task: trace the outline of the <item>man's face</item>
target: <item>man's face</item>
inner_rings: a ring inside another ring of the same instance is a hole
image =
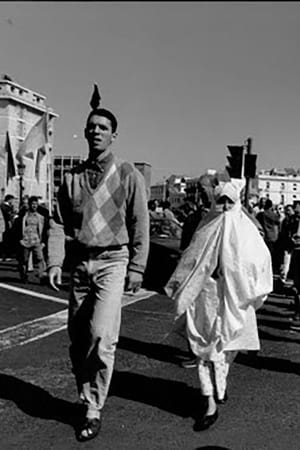
[[[293,210],[292,206],[288,206],[285,208],[285,212],[286,216],[290,216],[294,214],[294,210]]]
[[[234,203],[230,198],[225,195],[222,195],[217,201],[217,205],[221,205],[218,207],[221,208],[223,211],[224,212],[228,211],[232,209],[234,205]]]
[[[36,201],[32,201],[29,205],[29,207],[30,211],[35,212],[37,211],[38,206],[38,202]]]
[[[298,202],[295,206],[294,212],[295,210],[295,214],[298,218],[300,215],[300,205]]]
[[[112,128],[110,120],[108,118],[96,115],[90,116],[90,118],[85,129],[85,136],[88,142],[89,146],[90,154],[98,155],[104,152],[111,144],[118,134],[116,132],[112,133]]]

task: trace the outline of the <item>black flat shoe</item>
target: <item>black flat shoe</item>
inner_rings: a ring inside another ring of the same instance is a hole
[[[92,419],[86,419],[82,425],[76,430],[76,437],[78,441],[82,442],[87,441],[93,439],[99,434],[101,427],[101,417],[100,419],[96,418]]]
[[[198,365],[198,359],[196,358],[191,358],[193,359],[186,360],[181,362],[180,365],[183,368],[187,369],[196,368]]]
[[[228,399],[228,395],[226,390],[223,398],[224,399],[219,400],[221,399],[215,399],[216,403],[219,404],[225,404],[227,401]]]
[[[216,409],[215,413],[212,415],[206,415],[197,420],[196,421],[193,428],[195,432],[196,431],[202,431],[207,429],[210,427],[217,421],[218,417],[218,409]]]

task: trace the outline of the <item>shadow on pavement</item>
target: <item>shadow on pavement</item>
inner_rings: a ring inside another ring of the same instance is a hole
[[[258,322],[259,321],[261,317],[263,320],[263,317],[272,315],[272,317],[285,319],[286,318],[292,316],[294,312],[294,308],[290,307],[284,307],[279,311],[272,311],[270,314],[270,311],[266,310],[261,310],[263,309],[258,310],[257,314],[258,318]]]
[[[189,356],[188,352],[179,349],[174,347],[157,343],[150,343],[141,341],[127,337],[121,336],[118,343],[118,349],[127,350],[137,354],[143,355],[156,360],[175,364],[179,364],[180,360],[181,359]]]
[[[58,421],[75,427],[80,419],[83,409],[82,405],[66,401],[62,399],[56,398],[49,394],[46,390],[12,376],[4,374],[0,374],[0,398],[9,400],[14,402],[18,408],[28,415],[45,419]]]
[[[145,376],[145,375],[128,372],[122,372],[114,371],[112,379],[112,383],[110,389],[109,396],[115,396],[156,407],[160,409],[182,417],[190,417],[195,418],[206,407],[205,398],[201,396],[200,389],[196,389],[182,382],[159,378]]]
[[[182,382],[150,377],[139,374],[115,371],[113,375],[109,396],[115,396],[145,404],[150,405],[183,417],[195,417],[206,407],[205,400],[200,394],[200,390],[191,387]],[[30,416],[48,420],[54,420],[71,426],[76,429],[85,410],[81,404],[73,403],[59,398],[55,398],[44,389],[19,379],[10,375],[0,374],[0,398],[12,401],[21,411]]]
[[[267,340],[285,342],[296,343],[300,344],[299,334],[296,335],[298,336],[291,336],[291,337],[279,335],[275,336],[277,335],[272,334],[260,329],[259,332],[260,339]]]
[[[281,320],[277,320],[275,318],[274,320],[270,319],[266,319],[258,318],[257,320],[258,326],[266,326],[272,328],[274,328],[280,330],[287,330],[290,328],[290,324],[289,321],[285,320],[286,321]]]
[[[222,447],[213,445],[212,447],[211,445],[209,446],[198,447],[194,450],[231,450],[227,447]]]
[[[235,361],[236,363],[262,370],[268,370],[285,373],[292,373],[300,375],[300,363],[293,362],[289,360],[276,358],[274,357],[255,356],[239,353]]]

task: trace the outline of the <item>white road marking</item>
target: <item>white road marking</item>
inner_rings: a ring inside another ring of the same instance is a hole
[[[134,294],[130,293],[124,293],[122,299],[122,307],[135,303],[139,301],[144,300],[155,295],[160,295],[156,293],[158,292],[153,291],[149,291],[144,289],[140,289],[137,293]]]
[[[24,345],[63,330],[67,328],[67,323],[68,309],[63,310],[53,314],[16,325],[0,331],[0,351],[20,345]],[[0,283],[0,287],[12,291],[41,299],[48,300],[63,304],[68,304],[68,300],[63,299],[22,288],[9,285],[4,283]],[[122,300],[122,307],[126,307],[126,306],[158,294],[155,292],[141,289],[138,293],[134,294],[128,293],[124,293]]]
[[[0,331],[0,351],[19,345],[24,345],[50,335],[66,328],[68,311],[69,310],[65,309],[53,314],[17,325]]]
[[[34,291],[27,289],[22,288],[4,283],[0,283],[0,287],[9,290],[27,295],[29,295],[32,297],[36,297],[40,299],[50,300],[55,302],[64,304],[68,304],[68,300],[55,297],[50,295],[44,294]]]

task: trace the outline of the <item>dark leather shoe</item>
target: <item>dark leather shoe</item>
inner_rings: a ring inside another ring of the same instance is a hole
[[[101,424],[102,424],[101,418],[95,418],[93,419],[86,419],[76,431],[76,437],[78,441],[82,442],[90,440],[95,438],[99,433],[101,428]]]
[[[221,399],[217,399],[215,400],[217,404],[225,404],[227,402],[228,398],[227,390],[226,392],[225,390],[224,398],[220,400]]]
[[[212,415],[206,415],[197,420],[196,421],[193,428],[195,432],[196,431],[202,431],[207,429],[210,427],[217,421],[218,417],[218,409],[216,409],[215,413]]]
[[[196,368],[198,365],[198,359],[196,358],[192,358],[192,359],[180,362],[180,366],[183,368],[187,369]]]

